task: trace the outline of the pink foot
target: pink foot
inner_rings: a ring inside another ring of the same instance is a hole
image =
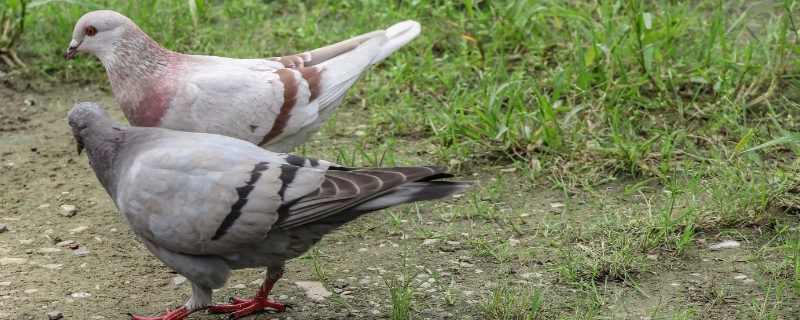
[[[174,310],[166,309],[166,315],[161,317],[151,318],[142,317],[138,316],[128,313],[129,316],[131,316],[131,320],[183,320],[193,312],[189,311],[184,307],[179,308]]]
[[[292,309],[292,305],[269,301],[268,298],[270,292],[274,285],[280,278],[284,274],[282,269],[276,276],[271,279],[269,279],[262,284],[255,296],[251,299],[232,298],[234,304],[230,305],[214,305],[209,310],[210,313],[231,313],[230,318],[235,319],[241,318],[249,315],[255,312],[263,310],[266,308],[271,308],[282,312],[288,309]]]

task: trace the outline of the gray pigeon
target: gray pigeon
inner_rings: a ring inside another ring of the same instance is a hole
[[[93,54],[104,64],[117,101],[129,122],[134,126],[158,127],[176,130],[220,134],[248,141],[275,152],[288,152],[310,138],[341,103],[346,92],[368,68],[402,47],[419,35],[422,26],[416,21],[408,20],[395,24],[384,30],[374,31],[325,47],[294,55],[259,59],[240,59],[212,56],[188,55],[168,50],[157,43],[128,18],[114,11],[102,10],[87,13],[77,21],[64,59],[68,60],[81,53]]]
[[[285,261],[303,255],[326,234],[366,213],[412,202],[444,198],[469,188],[474,182],[437,181],[451,176],[444,166],[377,168],[348,168],[326,161],[294,155],[269,152],[249,142],[220,135],[186,132],[147,127],[126,127],[111,119],[99,104],[84,102],[73,107],[68,116],[79,154],[85,149],[95,174],[114,202],[135,235],[163,264],[190,280],[193,294],[185,305],[175,310],[167,310],[167,315],[157,320],[179,320],[198,310],[206,308],[215,313],[231,313],[231,318],[239,318],[268,307],[284,312],[288,305],[267,300],[270,290],[283,273]],[[232,305],[212,305],[212,289],[223,287],[233,269],[268,267],[266,279],[252,300],[235,299]],[[151,319],[131,315],[133,320]]]

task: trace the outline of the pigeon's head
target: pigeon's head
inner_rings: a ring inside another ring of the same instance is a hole
[[[87,13],[79,19],[74,28],[71,41],[65,55],[65,59],[69,60],[80,53],[88,53],[100,57],[110,50],[113,50],[115,44],[125,33],[128,28],[137,28],[135,24],[128,18],[121,14],[110,10],[101,10]]]
[[[95,122],[110,118],[104,109],[98,104],[90,102],[84,102],[74,106],[69,112],[68,115],[69,124],[72,129],[73,136],[77,144],[77,151],[79,156],[84,148],[83,134],[85,134],[85,129],[90,126]]]

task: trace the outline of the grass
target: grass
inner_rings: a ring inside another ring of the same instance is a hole
[[[180,52],[238,57],[263,57],[300,52],[411,18],[423,23],[421,36],[367,73],[350,92],[343,106],[324,127],[336,144],[320,150],[307,146],[300,151],[351,165],[386,166],[433,162],[450,165],[456,172],[480,177],[482,186],[462,196],[462,206],[440,209],[432,219],[453,225],[445,230],[429,230],[419,218],[418,237],[457,239],[465,232],[474,257],[485,257],[507,270],[530,268],[533,260],[553,270],[558,287],[542,293],[507,282],[474,306],[491,319],[584,318],[614,315],[605,304],[619,293],[633,291],[646,301],[656,282],[647,280],[680,266],[693,266],[704,239],[734,236],[754,242],[775,249],[757,258],[779,262],[779,267],[757,270],[768,279],[746,305],[729,307],[762,319],[779,318],[800,287],[799,238],[777,227],[798,222],[784,213],[795,208],[793,160],[800,151],[789,136],[798,129],[798,88],[797,1],[592,1],[520,0],[498,1],[290,1],[281,4],[258,1],[108,1],[81,2],[67,1],[42,4],[28,10],[24,32],[13,48],[25,63],[24,76],[41,83],[86,85],[93,90],[110,90],[104,71],[97,58],[84,57],[65,63],[62,58],[75,21],[93,5],[123,12],[159,43]],[[388,283],[393,304],[392,318],[409,318],[411,282]],[[718,311],[675,304],[648,317],[682,319]],[[729,298],[729,288],[714,286],[701,296],[716,302]],[[393,233],[400,228],[399,213],[384,222]],[[373,229],[352,227],[356,238]],[[315,262],[320,280],[331,275]],[[572,292],[556,299],[549,296],[558,290]],[[442,287],[446,301],[460,301]],[[424,216],[412,208],[403,217]],[[540,298],[555,308],[539,309]],[[512,234],[526,245],[511,245]],[[546,191],[559,195],[547,198],[536,197]],[[777,139],[782,143],[750,148]]]

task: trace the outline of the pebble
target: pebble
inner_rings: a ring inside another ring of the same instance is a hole
[[[438,239],[427,239],[423,241],[421,245],[425,246],[434,244],[440,240]]]
[[[44,209],[50,207],[50,204],[46,203],[44,204],[43,204],[37,207],[36,209]]]
[[[26,263],[28,260],[24,258],[0,258],[0,265],[14,264],[18,265]]]
[[[29,290],[24,290],[24,293],[30,294],[33,293],[38,292],[38,289],[27,289]]]
[[[658,260],[658,255],[652,254],[654,255],[648,255],[645,257],[649,260],[654,260],[652,261]]]
[[[27,245],[32,244],[33,240],[27,239],[23,240],[19,240],[20,244]]]
[[[294,283],[299,287],[305,290],[308,297],[313,300],[318,301],[324,301],[326,297],[330,296],[333,294],[327,290],[321,282],[311,281],[299,281]]]
[[[49,320],[57,320],[63,318],[63,316],[61,312],[56,310],[46,313],[47,317],[48,315]]]
[[[112,228],[108,231],[113,232],[119,231],[115,228]]]
[[[259,286],[263,283],[264,280],[262,279],[258,279],[253,281],[252,281],[248,284]]]
[[[529,279],[534,277],[538,278],[542,276],[542,274],[540,273],[524,273],[520,275],[520,276],[525,279]]]
[[[56,244],[56,246],[67,246],[73,243],[75,241],[69,240],[64,240],[66,241],[62,241]]]
[[[69,232],[74,234],[75,233],[80,233],[88,229],[88,226],[80,226],[73,229],[69,230]]]
[[[59,209],[59,213],[63,216],[67,217],[71,217],[75,215],[76,213],[76,207],[73,205],[61,205]]]
[[[745,275],[740,275],[742,274],[735,276],[734,279],[745,279],[748,277]]]
[[[70,295],[74,298],[86,298],[91,296],[91,294],[83,292],[77,292],[79,293],[74,293]]]
[[[76,255],[83,255],[88,253],[88,249],[85,247],[81,247],[77,249],[71,254]]]
[[[182,276],[177,276],[173,278],[173,282],[175,285],[179,285],[186,281],[188,279]]]
[[[1,223],[0,224],[0,233],[2,233],[8,231],[9,231],[9,229],[8,225]]]
[[[0,296],[9,296],[10,294],[10,292],[6,291],[0,291]]]
[[[427,282],[425,282],[419,285],[420,288],[427,288],[431,287],[431,283]]]
[[[38,150],[37,147],[33,146],[33,148],[32,146],[30,150],[33,152],[36,152]]]
[[[366,252],[369,250],[366,248],[361,248],[357,250],[360,252]]]
[[[25,252],[27,254],[32,254],[33,252],[34,251],[30,249],[26,249]]]
[[[9,281],[3,281],[5,282],[0,282],[0,286],[10,286],[11,282]]]
[[[59,269],[64,265],[62,264],[46,264],[41,266],[52,270],[53,269]]]
[[[63,250],[56,248],[41,248],[40,247],[39,252],[46,253],[51,253],[60,252]]]
[[[247,287],[243,284],[239,284],[232,286],[231,289],[244,289]]]

